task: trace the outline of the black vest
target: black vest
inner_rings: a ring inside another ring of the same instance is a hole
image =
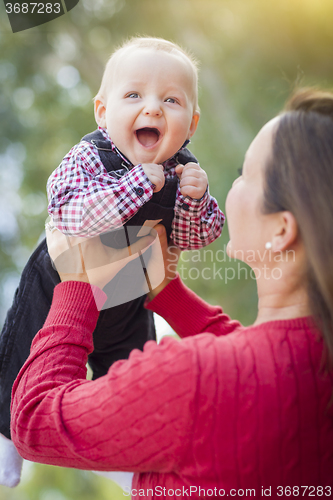
[[[151,199],[140,208],[136,214],[119,229],[115,229],[101,236],[103,243],[114,248],[123,248],[139,239],[137,235],[146,220],[157,220],[162,219],[160,223],[164,225],[169,240],[172,228],[172,222],[174,215],[174,208],[178,183],[178,177],[176,176],[170,179],[167,179],[164,186],[158,193],[154,193]],[[98,150],[100,159],[110,176],[118,178],[126,174],[132,164],[128,161],[127,168],[123,159],[112,150],[110,141],[104,139],[102,132],[97,130],[84,136],[82,140],[92,143]],[[174,157],[177,163],[184,165],[189,162],[193,162],[198,163],[198,161],[187,148],[182,148]],[[137,196],[142,196],[143,192],[143,188],[139,186],[135,188]]]

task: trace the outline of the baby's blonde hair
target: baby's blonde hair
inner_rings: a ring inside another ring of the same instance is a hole
[[[100,88],[94,100],[105,97],[106,93],[107,83],[111,76],[113,67],[121,54],[125,51],[132,48],[143,49],[151,49],[163,51],[171,54],[180,55],[188,62],[193,72],[193,101],[194,111],[199,111],[198,98],[198,76],[199,66],[198,62],[192,54],[177,44],[161,38],[147,37],[132,37],[124,42],[121,46],[117,47],[110,57],[106,64],[102,79]]]

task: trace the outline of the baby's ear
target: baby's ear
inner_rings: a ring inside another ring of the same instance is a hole
[[[192,137],[196,130],[200,116],[200,113],[197,111],[195,111],[192,118],[191,125],[190,125],[188,138]]]
[[[106,118],[105,113],[106,115],[106,109],[101,97],[97,96],[96,96],[94,104],[94,110],[96,123],[102,128],[106,128]]]

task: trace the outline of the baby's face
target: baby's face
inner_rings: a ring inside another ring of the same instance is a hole
[[[175,154],[181,147],[186,139],[190,138],[196,130],[199,114],[194,111],[194,80],[193,71],[189,63],[180,56],[152,49],[140,49],[129,50],[119,58],[109,78],[107,93],[103,100],[97,100],[95,104],[95,115],[98,125],[106,128],[112,140],[119,150],[135,165],[142,163],[162,163]]]

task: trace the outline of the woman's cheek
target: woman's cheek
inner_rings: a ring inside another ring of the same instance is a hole
[[[226,252],[227,256],[231,258],[233,258],[233,254],[232,243],[230,239],[228,243],[227,242]]]
[[[228,224],[229,240],[228,244],[227,245],[227,255],[232,258],[233,256],[233,240],[234,216],[234,212],[233,208],[234,204],[234,191],[232,187],[227,195],[225,207],[227,224]]]
[[[236,182],[230,190],[227,196],[225,208],[226,210],[226,218],[228,226],[230,244],[229,242],[229,249],[232,253],[235,251],[243,248],[248,235],[247,226],[248,228],[247,219],[247,215],[248,209],[246,200],[247,194],[242,187],[241,183]]]
[[[230,233],[230,228],[233,223],[238,208],[237,197],[238,199],[237,192],[237,186],[231,188],[227,196],[226,201],[225,207],[226,213],[227,223],[228,221],[229,235]]]
[[[232,188],[231,188],[228,193],[226,199],[225,207],[226,217],[228,218],[229,211],[230,195],[231,197]]]

